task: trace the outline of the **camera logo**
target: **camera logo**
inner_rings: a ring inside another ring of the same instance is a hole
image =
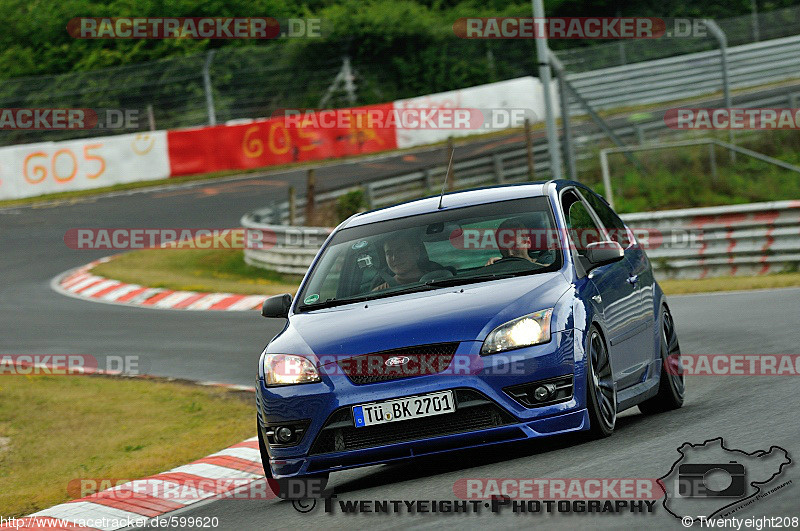
[[[680,465],[678,469],[678,494],[682,497],[731,497],[738,498],[744,496],[746,491],[746,485],[745,466],[734,461],[724,464],[688,464]]]
[[[792,462],[787,451],[779,446],[771,446],[766,450],[760,449],[750,452],[726,447],[722,438],[718,437],[699,443],[685,443],[676,450],[681,456],[673,463],[669,472],[657,480],[664,492],[663,505],[666,511],[677,518],[687,527],[704,518],[710,519],[734,510],[740,506],[756,502],[770,494],[783,492],[783,488],[792,485],[784,476],[784,468]]]

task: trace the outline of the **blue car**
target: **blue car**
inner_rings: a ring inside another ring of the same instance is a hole
[[[336,228],[319,251],[293,300],[289,294],[266,299],[261,313],[266,317],[287,319],[285,327],[268,345],[260,357],[257,383],[258,433],[266,476],[276,481],[313,478],[324,484],[330,472],[444,452],[575,432],[601,438],[613,433],[618,412],[636,406],[647,414],[681,407],[685,395],[678,340],[666,298],[654,277],[649,260],[634,235],[603,198],[577,182],[558,180],[471,190],[422,199],[353,216]]]

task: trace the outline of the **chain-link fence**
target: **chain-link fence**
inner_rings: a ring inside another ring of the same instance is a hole
[[[591,46],[555,51],[570,73],[584,72],[684,54],[719,49],[717,42],[709,32],[707,36],[687,37],[674,36],[655,39],[623,40]],[[791,7],[763,13],[714,20],[726,34],[728,46],[733,46],[800,34],[800,7]],[[669,32],[675,27],[673,19],[665,19]],[[690,31],[686,24],[679,24],[679,28]]]
[[[99,70],[3,80],[0,84],[0,108],[93,108],[132,109],[138,111],[138,122],[123,129],[54,131],[14,130],[0,132],[0,145],[4,145],[133,132],[137,130],[179,128],[263,117],[285,108],[340,107],[378,103],[537,74],[534,40],[476,40],[455,38],[451,30],[431,39],[399,39],[377,43],[345,41],[276,41],[256,45],[224,47],[205,53]],[[717,48],[716,40],[709,38],[664,38],[652,40],[628,40],[557,51],[569,74]],[[729,46],[800,33],[800,6],[752,16],[716,20],[727,34]],[[576,44],[552,41],[554,47]],[[343,59],[349,58],[349,70]],[[353,83],[343,83],[347,76]]]

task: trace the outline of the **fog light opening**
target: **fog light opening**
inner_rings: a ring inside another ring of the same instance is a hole
[[[539,402],[543,402],[551,398],[551,396],[555,393],[556,387],[554,384],[548,383],[549,384],[544,384],[537,387],[534,392],[534,396],[535,400]]]
[[[282,444],[285,444],[291,442],[294,436],[294,433],[292,429],[288,427],[278,427],[275,431],[277,441]]]

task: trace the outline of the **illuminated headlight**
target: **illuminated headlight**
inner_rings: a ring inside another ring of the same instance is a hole
[[[266,354],[264,360],[264,372],[265,382],[267,386],[273,386],[312,383],[321,381],[318,370],[310,360],[302,356],[282,354]]]
[[[544,343],[550,341],[550,322],[553,310],[552,308],[527,315],[508,322],[494,329],[487,337],[481,349],[481,354],[491,354],[507,350]]]

